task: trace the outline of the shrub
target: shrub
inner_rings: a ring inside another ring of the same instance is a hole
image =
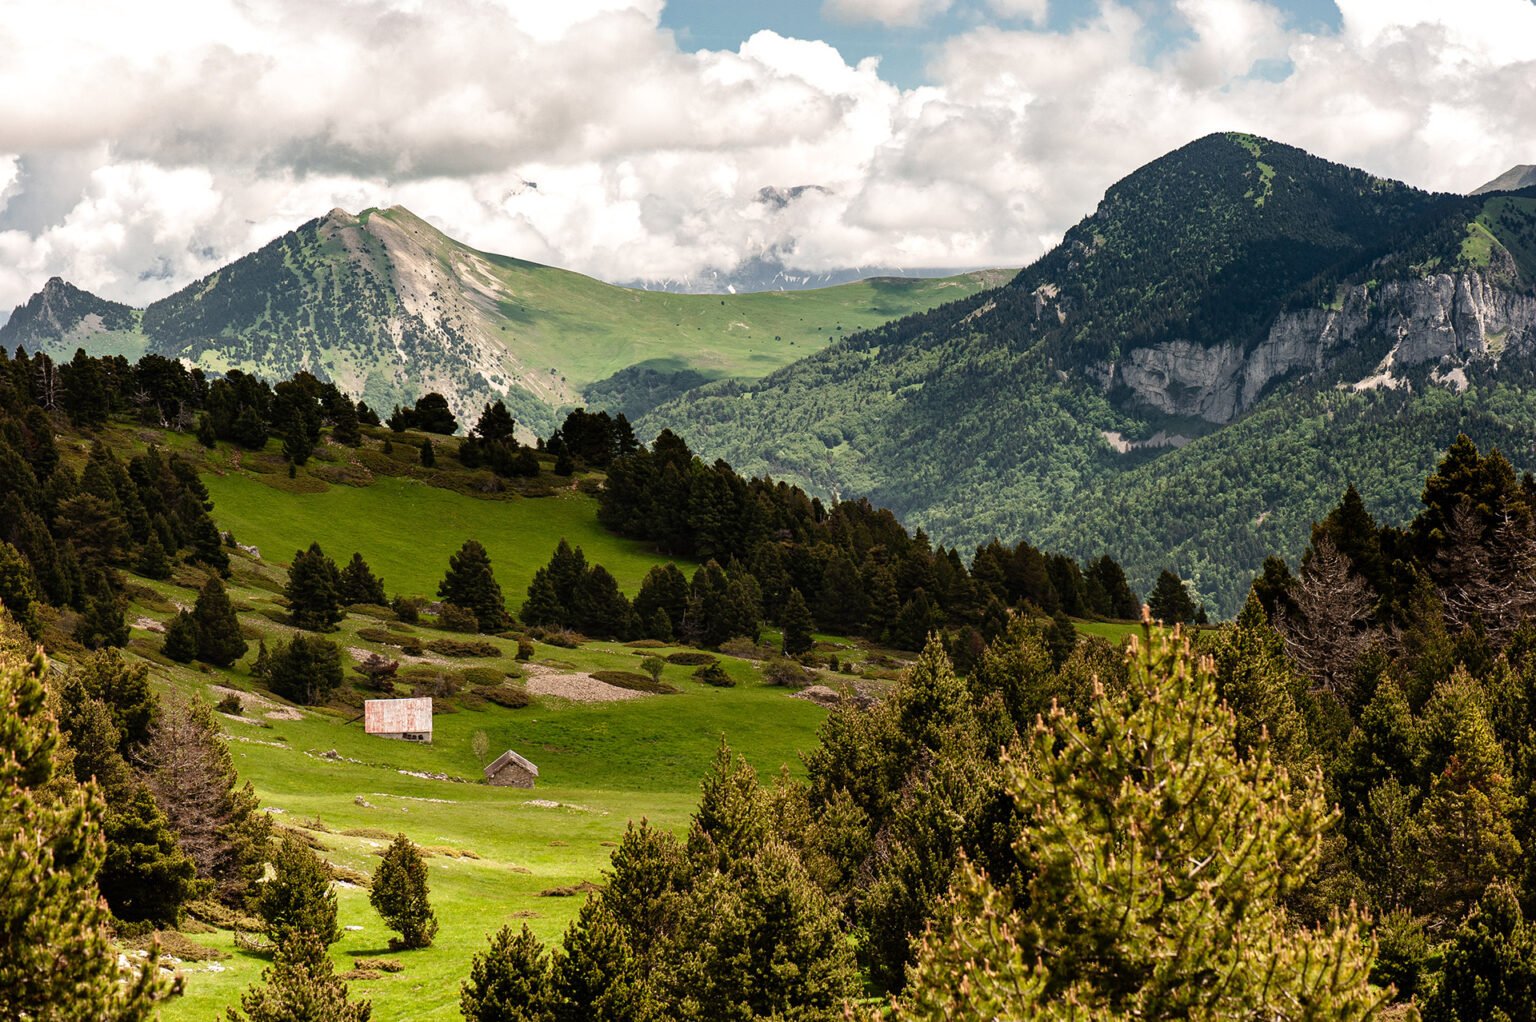
[[[498,688],[490,688],[479,690],[478,694],[489,701],[505,708],[516,709],[524,708],[532,704],[533,699],[526,689],[520,686],[506,686]]]
[[[719,659],[711,654],[694,651],[680,651],[668,655],[666,659],[668,663],[683,666],[699,666],[716,663]]]
[[[220,699],[216,705],[217,710],[223,713],[240,716],[243,712],[243,701],[234,693],[227,693]]]
[[[692,674],[696,680],[715,687],[734,687],[736,683],[735,679],[730,676],[718,662],[714,662],[700,667]]]
[[[502,684],[506,677],[505,673],[494,668],[477,666],[465,669],[459,674],[464,684],[480,687],[492,687]]]
[[[563,648],[577,648],[586,641],[586,637],[580,633],[568,629],[554,628],[540,628],[531,630],[533,637],[548,644]]]
[[[810,680],[806,672],[800,665],[785,657],[778,657],[768,661],[761,672],[765,684],[798,688],[805,686]]]
[[[659,694],[676,694],[679,690],[671,685],[634,672],[611,670],[592,672],[591,678],[614,686],[631,690]]]
[[[495,657],[500,655],[500,650],[492,643],[479,640],[461,640],[445,638],[438,638],[427,643],[425,648],[444,656],[457,658],[468,657]]]
[[[519,637],[517,641],[517,646],[516,659],[519,661],[526,661],[531,659],[535,651],[532,641],[524,637]]]
[[[472,610],[450,603],[444,602],[440,606],[437,616],[439,627],[447,630],[474,634],[480,630],[479,620]]]
[[[743,636],[729,639],[719,646],[722,653],[743,659],[764,659],[775,654],[771,648],[760,645],[749,638]]]
[[[400,621],[412,624],[418,623],[420,617],[420,613],[424,606],[424,601],[419,598],[396,595],[391,603],[391,607]]]

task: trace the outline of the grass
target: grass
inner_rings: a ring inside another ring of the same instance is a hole
[[[616,538],[597,524],[595,499],[572,491],[537,499],[479,500],[409,479],[381,476],[367,486],[330,486],[318,492],[297,492],[267,484],[264,477],[234,473],[203,476],[215,504],[213,515],[221,528],[232,531],[239,542],[257,546],[271,562],[286,564],[297,549],[316,541],[340,564],[359,551],[390,592],[434,596],[451,556],[468,537],[478,539],[487,549],[502,590],[514,612],[522,605],[534,571],[546,564],[562,536],[583,549],[589,561],[604,565],[627,593],[633,596],[649,567],[669,560],[647,550],[641,543]]]
[[[1128,635],[1139,634],[1141,625],[1135,622],[1073,620],[1073,626],[1079,634],[1094,636],[1105,639],[1118,647]]]

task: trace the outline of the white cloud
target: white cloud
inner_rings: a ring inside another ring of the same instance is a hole
[[[823,0],[822,11],[824,16],[841,21],[857,23],[875,23],[896,27],[910,27],[922,24],[934,17],[947,11],[953,4],[953,0]]]
[[[22,301],[53,273],[119,301],[148,302],[325,210],[402,203],[469,243],[614,279],[685,275],[768,251],[791,252],[798,266],[1023,264],[1094,206],[1105,188],[1137,166],[1210,130],[1245,129],[1427,188],[1468,189],[1535,154],[1536,108],[1518,100],[1536,88],[1536,7],[1527,0],[1467,0],[1452,11],[1428,0],[1342,0],[1339,31],[1313,35],[1286,29],[1276,8],[1260,0],[1175,0],[1188,37],[1158,52],[1142,5],[1105,3],[1093,18],[1065,33],[1039,28],[1046,8],[1035,0],[973,0],[1006,20],[972,27],[935,48],[927,86],[904,92],[881,78],[875,60],[850,64],[830,45],[760,31],[734,52],[685,53],[659,24],[661,0],[592,0],[562,5],[484,0],[185,0],[145,13],[108,0],[63,0],[0,10],[0,94],[10,98],[0,126],[0,310]],[[948,3],[872,0],[854,6],[890,20],[929,17]],[[760,189],[820,185],[784,205],[759,202]]]

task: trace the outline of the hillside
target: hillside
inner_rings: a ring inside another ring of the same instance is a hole
[[[1003,276],[982,271],[943,279],[879,278],[820,290],[715,296],[670,294],[615,287],[575,273],[470,248],[446,236],[406,209],[396,207],[351,214],[335,209],[139,312],[54,280],[0,328],[0,343],[68,358],[79,345],[93,354],[156,354],[185,359],[211,371],[244,370],[277,380],[305,368],[383,411],[435,388],[463,415],[501,396],[518,420],[537,433],[549,432],[557,410],[592,400],[635,414],[697,382],[723,378],[755,379],[847,334],[977,291]]]
[[[1416,495],[1424,469],[1468,422],[1490,421],[1485,443],[1512,442],[1532,418],[1520,394],[1536,339],[1536,197],[1432,195],[1247,135],[1215,135],[1195,142],[1127,176],[1058,246],[1003,287],[852,337],[760,381],[710,385],[658,409],[642,421],[642,433],[667,426],[749,473],[771,473],[831,495],[866,494],[947,544],[1024,537],[1079,555],[1106,549],[1124,564],[1141,592],[1164,566],[1199,578],[1203,593],[1223,612],[1234,612],[1265,550],[1297,554],[1307,536],[1297,526],[1321,515],[1343,484],[1355,479],[1373,509],[1395,515]],[[1329,432],[1355,421],[1370,424],[1339,444]],[[1528,451],[1509,450],[1523,468]]]

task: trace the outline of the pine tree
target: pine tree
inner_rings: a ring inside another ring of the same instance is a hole
[[[340,583],[339,573],[334,562],[324,554],[318,543],[312,543],[308,550],[296,552],[289,571],[285,594],[289,602],[292,622],[297,627],[313,631],[325,631],[343,618],[338,591]]]
[[[425,860],[419,849],[403,834],[399,834],[387,849],[374,875],[370,895],[370,902],[388,926],[402,935],[398,941],[392,940],[390,945],[408,949],[429,947],[439,926],[429,902],[428,872]]]
[[[169,579],[171,573],[166,551],[158,535],[152,534],[141,549],[136,569],[139,574],[145,577],[157,580]]]
[[[95,785],[79,787],[56,775],[59,737],[43,683],[48,664],[40,652],[28,659],[18,652],[27,645],[0,610],[0,1017],[11,1019],[111,1019],[115,1022],[146,1022],[155,1011],[154,1002],[170,991],[157,966],[155,950],[134,971],[120,970],[106,911],[96,893],[96,876],[105,854],[101,823],[104,807]]]
[[[419,462],[424,467],[430,468],[435,466],[436,461],[434,448],[430,439],[424,439],[419,450]]]
[[[452,435],[457,431],[458,425],[444,396],[434,391],[423,396],[416,401],[413,412],[415,428],[427,432],[445,435]]]
[[[1163,569],[1148,600],[1148,607],[1153,619],[1167,624],[1192,623],[1197,610],[1184,583],[1174,571]]]
[[[129,631],[125,618],[125,602],[113,587],[106,583],[104,576],[97,575],[98,581],[91,588],[84,611],[77,620],[73,633],[76,640],[88,649],[97,650],[126,646],[129,638]]]
[[[370,568],[359,553],[355,552],[346,567],[340,570],[338,590],[341,602],[345,604],[369,604],[382,605],[387,603],[383,581],[374,575]]]
[[[103,823],[108,849],[98,877],[99,888],[116,918],[132,922],[151,922],[161,928],[174,928],[180,924],[184,905],[198,893],[195,863],[178,847],[175,835],[147,786],[125,768],[124,781],[115,791],[104,791],[110,803]]]
[[[550,971],[551,1014],[554,1022],[661,1022],[664,1018],[649,986],[643,964],[637,959],[621,926],[596,898],[591,898],[582,906],[577,918],[566,931],[561,948],[554,953]]]
[[[279,945],[286,944],[296,933],[306,933],[324,945],[335,943],[341,937],[337,922],[336,896],[330,885],[330,871],[324,862],[292,834],[284,834],[272,858],[273,876],[261,884],[255,903],[256,912],[264,922],[269,938]]]
[[[167,625],[161,651],[169,658],[179,663],[189,663],[197,657],[197,629],[195,620],[187,610],[181,610]]]
[[[0,603],[31,638],[36,639],[40,637],[42,624],[38,614],[38,607],[42,600],[39,584],[28,560],[10,543],[0,541]]]
[[[568,624],[572,618],[570,612],[561,602],[548,568],[543,566],[536,571],[527,591],[527,597],[520,613],[522,621],[531,626],[560,626]]]
[[[771,824],[766,815],[766,805],[756,772],[743,756],[734,757],[723,736],[710,770],[703,779],[700,802],[694,816],[688,839],[687,849],[695,871],[728,871],[737,863],[749,858],[760,849],[771,833]]]
[[[300,932],[280,944],[276,950],[272,966],[263,972],[261,985],[253,986],[240,998],[243,1015],[232,1008],[226,1010],[225,1022],[370,1022],[371,1002],[349,1002],[346,984],[334,973],[334,966],[322,941],[310,933]]]
[[[196,430],[196,440],[204,447],[211,450],[217,446],[218,438],[211,416],[204,412],[199,415]]]
[[[525,924],[516,934],[506,925],[490,938],[490,948],[473,956],[469,978],[461,987],[460,1010],[466,1022],[554,1022],[550,1007],[550,978],[548,957],[542,945]]]
[[[216,574],[207,580],[201,590],[192,612],[196,633],[197,657],[215,666],[229,667],[245,654],[248,646],[241,634],[239,622],[221,579]]]
[[[314,449],[302,411],[296,407],[291,407],[283,423],[283,442],[282,449],[284,458],[293,466],[303,466]]]
[[[1219,703],[1209,663],[1196,660],[1185,637],[1143,630],[1125,697],[1099,696],[1087,728],[1059,713],[1035,735],[1028,755],[1007,767],[1007,785],[1022,821],[1015,846],[1022,885],[1015,893],[966,864],[935,927],[926,934],[898,1019],[1007,1018],[1155,1019],[1293,1017],[1364,1020],[1374,1017],[1384,997],[1368,984],[1371,950],[1349,913],[1315,928],[1296,928],[1280,905],[1316,868],[1329,816],[1321,793],[1294,787],[1262,750],[1244,760],[1234,752],[1235,720]]]
[[[1473,1019],[1498,1021],[1536,1018],[1536,928],[1526,921],[1521,910],[1517,891],[1507,881],[1491,883],[1454,935],[1444,953],[1442,979],[1423,1007],[1424,1022],[1468,1022]]]
[[[498,399],[486,405],[473,431],[480,440],[492,443],[512,439],[515,432],[515,422],[502,400]]]
[[[572,622],[579,631],[592,637],[622,639],[627,638],[632,615],[629,603],[620,591],[612,575],[600,565],[594,565],[577,585],[570,610]]]
[[[345,681],[340,648],[334,643],[321,637],[296,634],[287,642],[278,644],[268,656],[264,672],[267,685],[275,693],[294,702],[306,705],[316,705],[326,698]]]
[[[469,609],[475,614],[482,632],[497,632],[507,627],[509,621],[502,592],[494,577],[489,555],[477,540],[468,539],[450,559],[449,569],[437,589],[437,595],[449,603]]]
[[[798,588],[791,588],[781,620],[782,634],[782,650],[787,656],[798,657],[810,651],[814,645],[813,634],[814,622],[804,599]]]
[[[250,783],[241,784],[226,743],[209,707],[198,699],[172,701],[165,704],[137,761],[155,800],[165,814],[180,846],[194,861],[199,879],[208,883],[214,896],[229,904],[240,904],[261,875],[272,831],[271,818],[262,811]]]
[[[343,400],[339,405],[334,416],[330,439],[336,444],[352,447],[358,447],[362,444],[357,409],[350,400]]]

